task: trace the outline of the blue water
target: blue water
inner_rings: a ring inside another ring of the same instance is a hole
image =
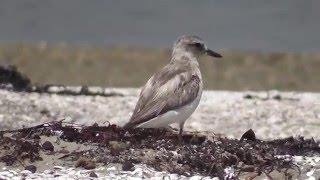
[[[270,51],[315,52],[320,51],[320,0],[239,0],[235,1],[227,0],[203,0],[199,1],[191,0],[160,0],[156,1],[146,0],[116,0],[110,1],[94,0],[0,0],[0,43],[15,42],[37,42],[42,40],[55,43],[60,42],[95,45],[130,45],[150,47],[170,47],[173,41],[182,34],[195,34],[204,38],[213,49],[228,49]]]

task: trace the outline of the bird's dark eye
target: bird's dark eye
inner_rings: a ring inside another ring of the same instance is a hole
[[[194,46],[200,49],[204,46],[200,43],[194,43]]]

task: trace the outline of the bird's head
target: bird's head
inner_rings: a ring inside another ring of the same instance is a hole
[[[202,55],[208,55],[214,57],[219,58],[223,57],[221,55],[213,51],[208,48],[207,47],[204,41],[200,38],[196,36],[191,36],[185,35],[178,38],[178,40],[174,43],[173,50],[173,54],[178,53],[190,53],[195,56],[198,57]]]

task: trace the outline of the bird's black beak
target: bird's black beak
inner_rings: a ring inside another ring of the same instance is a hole
[[[220,54],[209,49],[207,49],[206,52],[206,54],[213,57],[220,58],[223,56],[221,55]]]

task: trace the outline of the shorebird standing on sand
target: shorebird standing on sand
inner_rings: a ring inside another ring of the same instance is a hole
[[[205,54],[214,57],[222,57],[221,55],[207,48],[202,39],[196,36],[182,36],[174,44],[170,63],[151,77],[141,91],[140,96],[129,122],[123,128],[133,128],[137,127],[144,128],[165,128],[174,123],[178,123],[180,130],[179,132],[180,138],[183,131],[183,127],[185,122],[191,115],[197,107],[201,98],[203,87],[201,73],[199,67],[198,60],[200,56]]]

